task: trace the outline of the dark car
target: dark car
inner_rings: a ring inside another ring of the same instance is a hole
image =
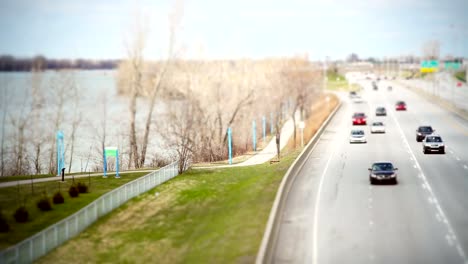
[[[392,86],[388,86],[387,89],[388,91],[392,91]]]
[[[427,135],[423,141],[423,153],[426,154],[431,152],[435,152],[443,154],[445,154],[445,145],[442,139],[439,135]]]
[[[371,184],[374,184],[378,182],[391,182],[389,183],[397,184],[397,176],[396,172],[397,168],[395,168],[391,162],[377,162],[372,164],[371,168],[367,169],[369,170],[369,179]]]
[[[354,113],[353,117],[352,117],[353,119],[352,124],[355,125],[364,125],[368,124],[366,122],[366,117],[365,113]]]
[[[399,101],[397,102],[395,107],[396,111],[406,111],[407,109],[406,103],[403,101]]]
[[[435,130],[430,126],[419,126],[417,130],[416,131],[416,140],[417,142],[421,142],[426,136],[431,134],[435,132]]]
[[[387,114],[385,107],[377,107],[376,110],[376,116],[386,116]]]
[[[350,91],[349,93],[349,97],[352,98],[358,97],[357,96],[357,95],[356,91]]]
[[[373,84],[373,90],[378,90],[378,86],[375,84]]]

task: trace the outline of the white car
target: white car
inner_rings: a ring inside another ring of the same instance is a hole
[[[384,126],[383,122],[373,122],[370,127],[371,134],[372,133],[384,133],[386,132],[385,128],[385,124]]]
[[[352,143],[367,143],[367,141],[365,135],[364,130],[352,130],[350,134],[349,142]]]

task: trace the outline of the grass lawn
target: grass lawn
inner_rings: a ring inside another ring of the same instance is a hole
[[[456,78],[461,81],[466,82],[466,71],[460,71],[462,72],[458,72],[454,74],[455,78]]]
[[[15,181],[24,180],[30,180],[32,176],[33,179],[47,178],[51,177],[55,177],[59,178],[55,175],[49,174],[40,174],[36,175],[27,175],[9,176],[6,176],[0,177],[0,183],[5,182]],[[84,173],[82,173],[78,172],[78,173],[68,173],[64,174],[67,176],[72,175],[86,174]]]
[[[358,91],[361,89],[359,85],[355,84],[353,84],[349,85],[348,82],[345,77],[337,73],[330,71],[327,74],[327,89],[335,91]]]
[[[300,153],[300,149],[293,150],[288,147],[283,153],[282,162],[271,164],[270,163],[247,167],[190,170],[140,196],[133,199],[99,220],[75,238],[66,243],[38,261],[40,263],[214,263],[253,263],[262,238],[265,226],[279,185],[288,168]],[[307,120],[305,138],[309,140],[337,102],[336,96],[332,96],[330,108],[322,107]]]
[[[54,181],[35,183],[32,189],[30,184],[20,185],[13,187],[0,188],[0,209],[3,215],[6,217],[11,230],[6,233],[0,233],[0,250],[17,243],[26,238],[63,219],[77,211],[91,202],[103,194],[128,182],[147,174],[149,172],[137,172],[139,173],[123,174],[120,179],[116,179],[110,175],[107,179],[100,177],[95,177],[76,179],[75,182],[79,181],[88,185],[90,179],[90,193],[82,194],[77,198],[70,198],[68,194],[68,187],[72,184],[72,180],[66,180],[63,184],[59,181]],[[65,199],[65,204],[53,205],[53,211],[44,212],[40,211],[36,206],[37,201],[45,192],[50,197],[60,189]],[[24,203],[28,210],[30,221],[25,223],[16,223],[13,217],[15,210]]]

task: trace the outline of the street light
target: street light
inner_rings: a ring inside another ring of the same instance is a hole
[[[301,147],[305,146],[304,145],[304,133],[305,123],[304,121],[300,121],[299,123],[299,127],[301,131]]]

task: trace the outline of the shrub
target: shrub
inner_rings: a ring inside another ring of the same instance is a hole
[[[68,192],[70,196],[70,197],[74,198],[79,196],[79,191],[77,186],[73,185],[71,185],[68,191]]]
[[[58,191],[54,194],[53,199],[53,203],[56,204],[63,204],[64,202],[64,198],[60,191]]]
[[[6,219],[2,213],[0,213],[0,232],[3,233],[8,232],[10,228],[8,224]]]
[[[29,220],[29,214],[25,206],[21,206],[15,211],[14,215],[14,219],[15,217],[16,222],[21,223],[25,222]]]
[[[79,181],[77,185],[79,193],[87,193],[88,191],[88,186],[84,183],[80,182]]]
[[[48,211],[52,210],[52,208],[50,200],[47,196],[43,196],[36,204],[38,208],[42,211]]]

